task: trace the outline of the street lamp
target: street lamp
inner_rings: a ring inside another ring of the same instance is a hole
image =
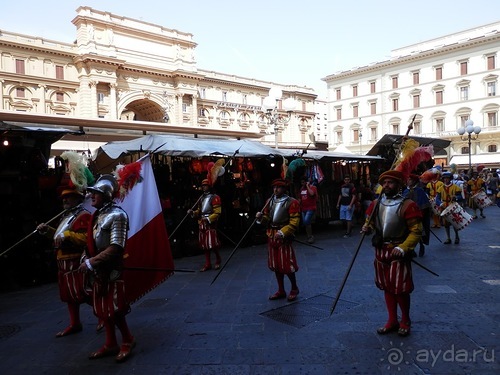
[[[359,133],[358,138],[359,136],[359,141],[360,155],[364,154],[362,152],[362,133],[361,129],[359,129]]]
[[[470,119],[465,122],[464,126],[460,127],[457,131],[463,141],[468,140],[468,147],[469,165],[468,174],[470,177],[472,173],[471,152],[471,140],[477,140],[478,136],[481,131],[481,126],[474,126],[474,122]]]
[[[289,97],[283,101],[283,108],[287,113],[286,117],[279,113],[277,106],[278,102],[282,97],[282,90],[273,86],[269,91],[268,96],[264,98],[262,106],[263,111],[265,116],[269,122],[274,128],[275,140],[275,149],[278,149],[278,136],[279,126],[287,124],[290,121],[292,112],[296,107],[296,102],[293,98]]]

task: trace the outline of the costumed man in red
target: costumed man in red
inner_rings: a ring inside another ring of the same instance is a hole
[[[429,182],[428,182],[426,186],[426,190],[431,200],[435,200],[435,199],[437,195],[437,191],[443,184],[443,183],[440,179],[440,171],[437,169],[435,169],[435,175],[433,179]],[[433,223],[432,228],[440,228],[441,226],[441,217],[435,212],[434,212],[432,217],[433,219]]]
[[[422,212],[422,222],[423,230],[421,239],[419,243],[419,251],[418,256],[423,257],[425,253],[425,245],[429,245],[430,235],[430,226],[431,208],[429,198],[424,189],[420,185],[420,177],[415,174],[410,174],[407,180],[407,187],[403,191],[403,197],[413,200],[418,206]]]
[[[85,174],[85,166],[79,155],[75,153],[66,152],[61,155],[68,162],[68,155],[71,162],[67,163],[67,173],[63,182],[60,194],[65,212],[57,228],[52,227],[44,223],[37,226],[37,231],[41,234],[53,239],[58,271],[58,282],[60,297],[67,305],[70,317],[69,326],[55,335],[61,337],[83,331],[80,316],[80,304],[90,301],[89,292],[86,287],[86,276],[78,271],[83,253],[86,246],[87,230],[91,217],[90,212],[83,207],[84,191],[88,184],[92,184],[94,180],[90,172]]]
[[[419,243],[422,233],[422,213],[416,203],[409,199],[405,199],[401,194],[401,190],[404,185],[404,176],[401,171],[390,170],[381,174],[379,178],[383,193],[379,199],[373,201],[367,211],[367,219],[361,230],[367,234],[375,231],[372,242],[375,248],[375,282],[377,287],[384,291],[385,300],[388,313],[388,322],[376,331],[380,334],[386,334],[396,330],[401,337],[409,335],[411,326],[410,311],[410,294],[414,288],[412,276],[411,260],[415,246]],[[397,310],[398,304],[401,311],[401,319],[398,323]]]
[[[285,194],[287,182],[281,179],[273,180],[272,186],[274,193],[272,197],[267,200],[264,210],[256,213],[257,224],[267,224],[268,250],[268,268],[275,273],[278,285],[278,291],[269,297],[270,300],[274,300],[281,299],[286,297],[290,301],[295,301],[299,293],[295,274],[299,269],[292,244],[293,236],[300,224],[300,206],[299,201]],[[291,290],[287,297],[285,289],[284,284],[284,277],[286,274],[291,284]]]
[[[473,211],[473,219],[477,219],[477,209],[479,208],[481,218],[486,218],[483,212],[483,208],[479,207],[474,199],[474,195],[478,193],[482,190],[485,191],[485,181],[479,176],[478,172],[472,172],[472,176],[467,182],[467,189],[469,198],[468,205]]]
[[[219,251],[221,245],[218,237],[217,228],[217,223],[221,213],[221,198],[216,194],[211,192],[211,187],[208,179],[204,179],[201,184],[203,194],[197,207],[194,211],[189,208],[188,213],[194,218],[198,218],[199,232],[199,246],[204,251],[205,257],[205,265],[200,269],[200,273],[211,269],[211,251],[213,251],[216,257],[214,269],[220,269],[221,257]]]
[[[436,201],[441,211],[445,210],[453,202],[457,202],[461,200],[462,196],[462,192],[460,187],[452,183],[452,174],[449,172],[445,172],[442,174],[443,184],[437,191]],[[450,228],[451,224],[447,219],[444,224],[447,237],[447,239],[442,243],[447,244],[451,244],[450,232]],[[454,243],[459,245],[460,241],[458,231],[454,226],[455,238]]]
[[[126,244],[129,221],[126,212],[114,203],[113,199],[118,191],[118,183],[113,175],[102,175],[93,186],[87,189],[91,194],[92,206],[97,209],[92,216],[91,224],[88,229],[88,248],[84,261],[80,267],[80,272],[90,272],[92,276],[93,303],[94,313],[104,324],[106,335],[105,344],[99,349],[89,355],[89,359],[95,359],[116,355],[116,362],[122,362],[129,358],[136,343],[127,325],[126,316],[130,311],[130,305],[126,299],[124,281],[122,276],[124,248]],[[119,330],[122,336],[122,344],[119,348],[115,330],[115,325]]]
[[[307,242],[311,244],[314,243],[314,237],[312,231],[312,224],[317,207],[318,193],[317,188],[305,176],[301,178],[300,197],[301,198],[300,203],[302,220],[302,224],[305,228],[307,237]]]

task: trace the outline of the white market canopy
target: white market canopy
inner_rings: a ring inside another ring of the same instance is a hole
[[[257,141],[245,140],[212,139],[202,138],[196,138],[166,135],[147,135],[140,138],[128,141],[110,142],[100,147],[97,151],[95,159],[99,158],[99,155],[104,153],[111,159],[118,159],[124,155],[136,152],[150,152],[168,156],[187,157],[220,156],[232,156],[238,150],[237,157],[265,157],[271,155],[277,154],[276,150]]]

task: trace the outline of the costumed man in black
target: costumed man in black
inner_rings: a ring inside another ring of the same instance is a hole
[[[92,282],[94,314],[103,322],[106,334],[105,344],[99,349],[89,355],[89,359],[95,359],[116,355],[116,362],[122,362],[129,358],[136,343],[127,325],[126,316],[130,311],[130,306],[126,298],[124,281],[122,275],[124,249],[126,244],[129,221],[126,212],[115,204],[113,200],[118,191],[118,183],[113,175],[103,175],[97,181],[94,186],[87,189],[91,194],[92,206],[97,209],[92,216],[92,221],[89,227],[87,252],[79,271],[92,273]],[[115,325],[119,330],[122,336],[122,344],[119,348],[116,336]]]
[[[211,192],[211,187],[208,179],[204,179],[201,184],[203,194],[196,210],[189,209],[188,212],[193,218],[198,218],[199,232],[199,245],[204,252],[205,256],[205,265],[200,269],[200,273],[211,269],[211,251],[215,252],[216,260],[214,269],[220,269],[221,257],[219,251],[221,245],[218,237],[217,228],[217,223],[221,213],[221,198],[216,194]]]
[[[430,235],[430,230],[431,208],[429,197],[425,191],[423,187],[420,186],[420,179],[418,175],[414,174],[410,174],[407,180],[407,186],[403,193],[403,197],[413,200],[418,206],[422,212],[422,225],[423,227],[422,236],[419,242],[419,251],[418,256],[423,257],[425,253],[425,245],[429,245]]]
[[[278,179],[272,182],[274,194],[266,203],[264,210],[256,213],[257,224],[267,224],[268,250],[268,268],[275,273],[278,285],[278,291],[269,297],[270,300],[274,300],[281,299],[286,297],[290,301],[295,301],[299,293],[295,273],[299,270],[294,250],[292,246],[293,235],[300,225],[300,205],[299,201],[285,194],[287,184],[286,180]],[[291,283],[291,291],[287,297],[284,286],[284,277],[286,274]]]
[[[375,234],[372,241],[375,248],[375,282],[378,288],[384,291],[385,300],[388,313],[388,319],[385,325],[376,331],[380,334],[386,334],[396,330],[400,336],[406,336],[410,334],[411,321],[410,316],[410,294],[414,288],[412,276],[411,260],[414,249],[420,240],[422,233],[422,214],[416,203],[409,199],[405,199],[401,194],[401,190],[404,185],[404,176],[400,171],[390,170],[380,175],[379,180],[382,186],[383,192],[380,198],[372,202],[367,211],[367,219],[361,230],[367,234],[375,230]],[[401,319],[398,323],[397,310],[398,304],[401,311]]]

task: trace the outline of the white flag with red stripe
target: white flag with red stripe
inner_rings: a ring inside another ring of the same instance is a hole
[[[135,184],[125,197],[123,201],[118,203],[129,216],[129,232],[124,257],[124,278],[126,285],[126,293],[130,303],[135,302],[145,294],[160,284],[173,274],[174,264],[155,179],[149,155],[147,155],[136,162],[141,164],[140,172],[142,179]]]

